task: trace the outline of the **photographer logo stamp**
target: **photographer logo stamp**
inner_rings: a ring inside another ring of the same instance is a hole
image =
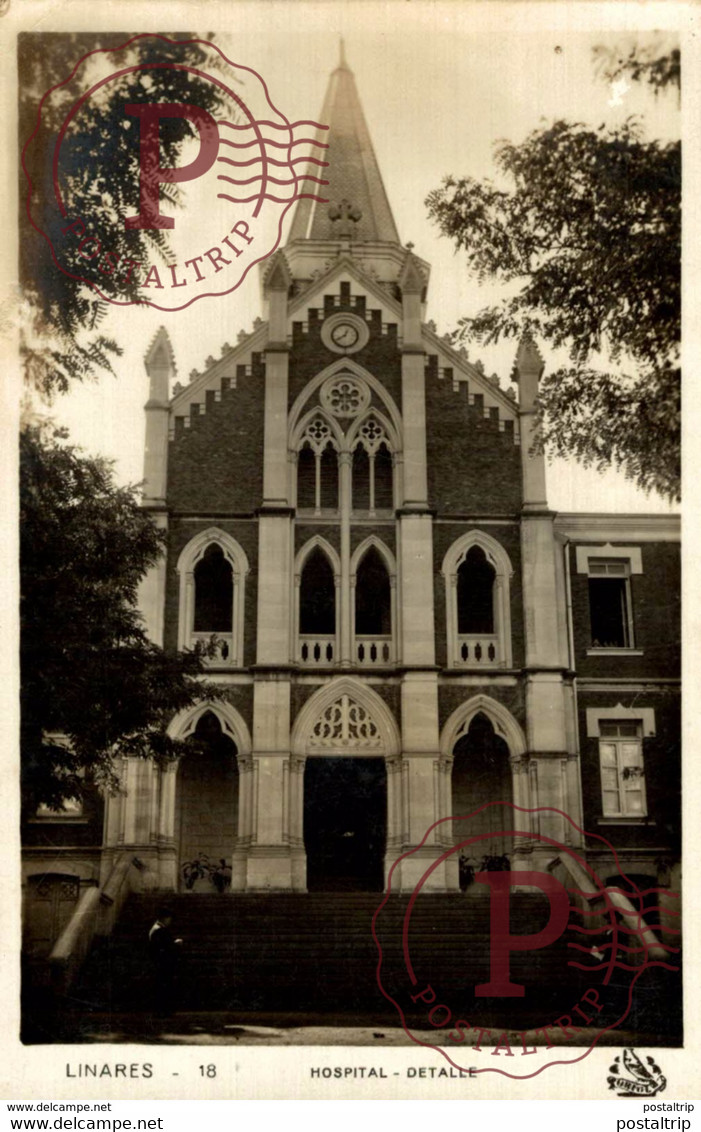
[[[631,1097],[652,1097],[664,1091],[666,1087],[666,1079],[652,1056],[648,1055],[642,1058],[632,1048],[623,1050],[621,1055],[615,1058],[610,1068],[610,1075],[607,1079],[610,1090],[616,1090],[618,1096]]]

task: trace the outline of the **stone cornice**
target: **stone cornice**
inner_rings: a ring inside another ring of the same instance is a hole
[[[679,542],[681,537],[681,516],[674,514],[633,514],[557,513],[555,520],[555,529],[558,535],[564,536],[574,541],[581,541],[621,543],[633,541],[651,542],[660,541]]]

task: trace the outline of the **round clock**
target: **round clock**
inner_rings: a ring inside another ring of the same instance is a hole
[[[338,347],[345,349],[352,349],[358,341],[359,337],[359,333],[357,328],[353,323],[347,322],[337,322],[331,330],[330,335],[332,342]]]
[[[365,320],[352,313],[339,312],[326,318],[322,324],[321,337],[324,344],[331,351],[338,354],[351,354],[365,347],[369,340],[369,329]]]

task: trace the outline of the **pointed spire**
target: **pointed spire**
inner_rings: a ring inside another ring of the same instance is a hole
[[[165,328],[161,326],[154,337],[144,358],[145,369],[150,380],[149,403],[167,403],[169,396],[169,381],[177,373],[174,355],[170,338]]]
[[[279,249],[268,261],[267,268],[264,274],[263,283],[265,291],[282,291],[286,294],[291,283],[292,279],[283,250]]]
[[[544,371],[544,360],[530,332],[524,331],[521,337],[517,351],[515,362],[515,371],[517,375],[535,374],[538,380]]]
[[[329,163],[324,169],[314,165],[305,171],[328,180],[328,185],[315,187],[328,203],[305,199],[298,201],[288,242],[305,239],[329,241],[342,240],[400,243],[399,237],[385,190],[358,94],[353,74],[346,61],[344,44],[341,40],[339,65],[331,76],[319,121],[330,128],[316,132],[316,140],[328,144],[327,150],[314,147],[314,154]]]
[[[408,251],[398,281],[403,292],[422,294],[426,288],[426,281],[418,260],[413,254],[412,250],[413,246],[407,245]]]
[[[170,336],[164,326],[160,326],[151,342],[144,358],[144,362],[147,373],[151,375],[153,368],[170,367],[175,374],[176,370],[175,361]]]
[[[339,42],[339,64],[337,69],[349,69],[348,66],[345,53],[345,42],[343,37],[341,35]]]
[[[519,343],[511,378],[519,385],[519,405],[521,413],[532,411],[538,394],[538,386],[545,367],[545,363],[533,337],[528,330],[523,332]]]

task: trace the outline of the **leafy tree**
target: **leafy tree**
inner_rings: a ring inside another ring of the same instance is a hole
[[[111,789],[115,786],[114,760],[121,755],[152,756],[162,764],[186,748],[166,735],[165,728],[175,712],[215,693],[199,676],[203,669],[199,651],[170,655],[149,640],[135,604],[139,579],[163,552],[163,537],[137,503],[134,488],[114,485],[109,464],[60,442],[63,434],[32,426],[21,437],[20,534],[21,600],[21,732],[23,801],[32,813],[39,802],[58,807],[64,799],[81,795],[90,781]],[[69,747],[55,740],[64,735]]]
[[[679,49],[665,43],[664,37],[654,36],[644,44],[634,38],[630,43],[615,46],[601,45],[594,49],[595,65],[605,80],[612,83],[621,78],[628,77],[635,81],[647,82],[657,93],[671,86],[679,91],[681,82],[681,59]]]
[[[139,213],[139,130],[124,130],[124,104],[149,101],[192,103],[213,114],[222,105],[215,86],[190,73],[161,66],[124,75],[84,103],[64,141],[61,186],[69,217],[85,221],[85,236],[95,237],[116,256],[146,260],[155,248],[166,263],[173,262],[166,232],[158,230],[125,231],[121,218]],[[66,391],[74,381],[97,377],[101,371],[113,372],[113,360],[122,352],[117,342],[99,331],[108,306],[94,291],[57,268],[46,240],[29,225],[25,202],[29,184],[21,172],[20,217],[21,232],[20,277],[29,315],[24,347],[25,375],[32,387],[47,395]],[[38,133],[25,150],[24,163],[33,185],[32,214],[54,244],[61,240],[53,197],[51,156],[56,134],[68,111],[84,89],[85,64],[70,78],[79,59],[98,48],[118,48],[134,37],[125,33],[22,33],[17,41],[20,82],[20,139],[23,147],[37,126],[39,105],[45,93],[61,83],[60,87],[44,104]],[[116,69],[152,63],[183,62],[183,49],[148,36],[109,56]],[[161,156],[164,165],[176,165],[184,143],[195,132],[188,121],[171,117],[160,122]],[[106,274],[101,281],[106,294],[119,287],[119,299],[134,299],[138,290],[135,275],[127,282],[123,272],[118,280]],[[201,46],[189,44],[186,62],[195,68],[210,58]],[[178,184],[163,185],[160,192],[176,208],[183,200]],[[76,242],[74,271],[80,276],[85,266],[78,256]],[[184,33],[179,40],[196,38]]]
[[[467,256],[468,269],[481,281],[490,278],[506,285],[503,300],[459,321],[456,339],[474,338],[487,343],[527,331],[557,347],[568,347],[571,364],[545,376],[540,386],[541,442],[559,455],[569,455],[600,468],[616,464],[645,491],[653,488],[674,499],[680,486],[680,216],[681,158],[679,142],[646,141],[639,121],[630,119],[614,129],[560,121],[530,134],[519,146],[504,141],[496,148],[496,163],[508,187],[450,176],[426,198],[430,216]],[[639,72],[624,58],[618,72],[645,78],[659,88],[674,82],[674,61]]]

